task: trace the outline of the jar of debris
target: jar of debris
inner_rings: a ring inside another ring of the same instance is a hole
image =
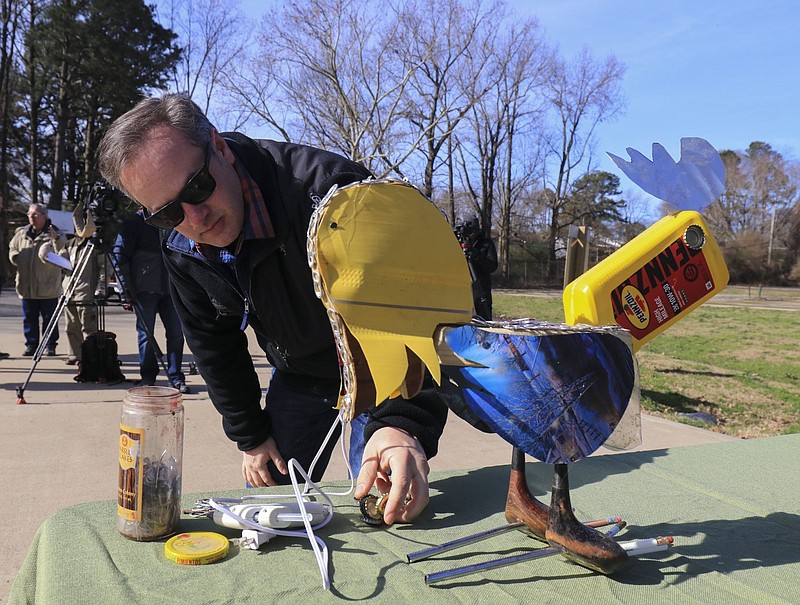
[[[176,533],[180,515],[184,418],[184,411],[180,392],[172,388],[147,386],[131,388],[124,396],[121,411],[119,445],[118,524],[119,532],[127,538],[139,541],[153,541]]]

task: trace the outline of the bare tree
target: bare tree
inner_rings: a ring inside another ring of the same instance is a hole
[[[53,100],[54,121],[53,128],[53,157],[49,199],[48,206],[52,209],[62,209],[65,178],[65,163],[69,151],[67,141],[72,134],[69,127],[73,119],[72,109],[75,102],[77,64],[86,56],[82,53],[84,41],[74,31],[79,16],[83,16],[86,2],[68,0],[64,0],[60,3],[53,3],[49,8],[49,17],[47,42],[49,59],[53,73],[55,96]]]
[[[176,91],[187,93],[213,119],[226,117],[227,109],[225,103],[211,103],[215,99],[219,100],[224,93],[223,89],[236,62],[241,60],[250,42],[250,38],[247,23],[240,10],[238,0],[170,0],[160,18],[163,23],[178,35],[178,43],[182,50],[181,61],[177,63],[173,72],[171,87]]]
[[[336,151],[367,166],[380,176],[392,173],[402,174],[401,167],[422,141],[421,135],[409,141],[409,133],[401,128],[404,93],[412,78],[427,55],[410,60],[397,52],[403,48],[405,30],[396,10],[390,5],[379,5],[369,0],[310,0],[301,4],[284,5],[282,9],[269,15],[269,26],[261,37],[250,70],[237,72],[235,86],[229,86],[263,123],[287,139],[316,145]]]
[[[25,23],[23,27],[28,34],[25,43],[25,53],[23,59],[24,76],[27,93],[27,102],[24,109],[28,130],[28,164],[29,198],[31,203],[40,202],[40,152],[39,140],[40,130],[40,116],[42,108],[42,103],[47,87],[44,70],[41,65],[41,61],[38,43],[34,36],[30,35],[38,21],[44,3],[40,0],[28,0],[24,15]]]
[[[556,260],[556,246],[560,230],[568,224],[561,220],[561,210],[568,201],[568,196],[574,173],[579,176],[592,170],[591,163],[595,129],[597,125],[616,116],[624,108],[624,98],[620,90],[620,83],[625,70],[623,65],[612,55],[601,61],[596,60],[585,47],[573,61],[557,61],[545,86],[547,98],[556,117],[554,129],[548,138],[549,159],[552,164],[548,169],[544,179],[543,187],[547,192],[547,208],[550,214],[548,241],[550,260]]]
[[[493,84],[486,75],[490,62],[490,54],[482,52],[497,23],[506,15],[503,4],[491,4],[487,6],[479,0],[464,2],[460,0],[423,0],[405,5],[400,17],[408,32],[395,52],[406,57],[406,62],[420,66],[413,73],[402,107],[403,116],[410,125],[410,141],[419,141],[417,155],[422,158],[421,190],[429,197],[433,199],[435,174],[442,165],[450,166],[441,159],[444,152],[446,162],[448,145],[454,132],[475,103]],[[448,175],[448,204],[452,211],[454,204],[450,175]]]
[[[619,224],[615,225],[615,237],[622,243],[626,243],[632,239],[640,233],[657,218],[654,214],[651,204],[649,196],[643,192],[636,190],[625,192],[625,205],[620,209],[623,219]]]
[[[455,222],[454,135],[462,141],[461,157],[469,157],[470,168],[484,164],[484,173],[476,176],[474,194],[487,231],[491,228],[495,190],[502,158],[503,188],[512,197],[516,167],[530,164],[513,156],[514,143],[505,133],[523,128],[524,117],[534,112],[533,80],[545,53],[536,21],[510,28],[511,34],[505,35],[510,17],[504,4],[472,0],[398,2],[380,5],[371,0],[312,0],[302,4],[290,4],[271,14],[254,56],[226,82],[226,89],[257,118],[281,138],[330,148],[368,166],[378,177],[392,174],[416,180],[431,198],[438,182],[446,187],[451,220]],[[482,130],[471,138],[464,133],[467,115]],[[493,110],[484,99],[494,89]],[[505,78],[508,83],[502,91],[497,83]],[[509,143],[509,152],[500,149]]]
[[[796,209],[800,199],[800,187],[797,164],[787,160],[766,142],[752,142],[744,153],[727,150],[720,153],[726,168],[726,187],[719,200],[704,212],[725,254],[732,278],[741,281],[780,281],[789,273],[794,262],[793,242],[797,241],[794,233]]]
[[[512,25],[507,32],[490,40],[491,67],[483,81],[490,84],[476,99],[469,119],[470,133],[459,137],[463,185],[473,202],[474,212],[480,216],[484,233],[491,232],[494,216],[498,214],[499,236],[499,257],[503,272],[507,274],[512,218],[515,206],[530,182],[532,171],[539,160],[537,123],[543,112],[542,83],[553,59],[552,51],[545,45],[537,20],[529,20],[519,25]],[[495,203],[500,205],[499,212],[495,212]]]
[[[729,236],[748,231],[752,231],[764,234],[770,229],[772,215],[793,205],[797,201],[798,191],[797,184],[791,177],[792,172],[791,165],[783,157],[768,144],[761,142],[753,142],[745,152],[725,151],[720,153],[726,168],[726,187],[718,203],[709,209],[709,214],[721,236]]]
[[[512,38],[507,50],[513,59],[508,75],[500,83],[504,91],[503,96],[509,100],[506,115],[507,143],[504,150],[504,164],[503,177],[498,180],[497,194],[500,210],[498,214],[497,226],[499,231],[498,248],[500,266],[505,277],[509,278],[513,218],[518,204],[532,184],[533,179],[543,161],[541,126],[544,111],[541,90],[543,75],[550,69],[554,56],[552,50],[545,45],[536,21],[529,21],[522,27],[518,38]]]

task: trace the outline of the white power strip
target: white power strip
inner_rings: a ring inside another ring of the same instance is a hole
[[[240,517],[266,528],[275,529],[283,529],[293,527],[302,527],[306,518],[312,526],[321,523],[329,513],[329,505],[311,501],[304,501],[306,515],[303,515],[296,500],[272,504],[240,504],[229,507],[229,511]],[[233,516],[219,511],[213,511],[213,521],[218,525],[235,529],[248,530],[253,528],[243,524]]]

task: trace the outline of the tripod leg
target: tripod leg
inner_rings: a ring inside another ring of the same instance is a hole
[[[90,241],[84,249],[82,250],[77,263],[73,268],[73,272],[66,287],[59,300],[55,310],[41,338],[38,346],[33,356],[32,365],[26,378],[23,384],[16,388],[17,399],[16,404],[25,404],[24,392],[31,379],[36,367],[41,359],[46,344],[57,324],[61,315],[74,294],[80,279],[88,263],[94,244]]]

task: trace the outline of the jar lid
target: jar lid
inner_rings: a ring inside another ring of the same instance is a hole
[[[214,532],[189,532],[176,535],[169,539],[165,545],[165,556],[178,564],[187,565],[198,565],[212,563],[225,557],[229,549],[229,540],[224,536]]]

